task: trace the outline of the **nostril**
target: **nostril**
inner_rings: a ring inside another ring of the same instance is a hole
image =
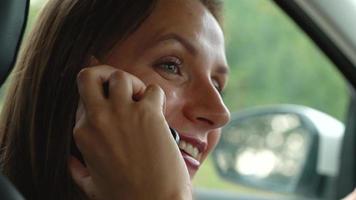
[[[197,120],[205,122],[209,124],[210,125],[214,125],[214,122],[208,119],[201,117],[197,117]]]

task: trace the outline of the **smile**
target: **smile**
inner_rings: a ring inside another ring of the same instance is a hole
[[[180,140],[179,144],[179,148],[183,151],[188,154],[192,157],[197,160],[201,160],[200,159],[202,153],[200,153],[197,147],[195,147],[191,144],[183,140]]]
[[[198,169],[200,165],[200,161],[204,152],[205,152],[207,147],[207,143],[200,140],[196,138],[189,136],[185,134],[180,134],[180,140],[178,145],[184,159],[188,167],[189,167],[193,169]]]

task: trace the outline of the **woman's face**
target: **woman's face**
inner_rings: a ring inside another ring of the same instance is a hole
[[[165,116],[169,126],[177,130],[181,138],[180,149],[192,179],[200,165],[215,146],[220,138],[220,128],[228,122],[230,115],[228,110],[224,104],[220,94],[227,82],[228,69],[225,54],[223,33],[218,23],[209,11],[197,0],[160,0],[149,18],[141,25],[139,29],[115,47],[104,60],[106,64],[122,69],[140,78],[146,85],[154,83],[160,85],[165,92],[166,98],[166,109]]]

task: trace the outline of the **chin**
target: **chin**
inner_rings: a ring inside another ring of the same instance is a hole
[[[194,180],[192,179],[194,178],[196,173],[197,173],[197,170],[192,170],[188,169],[190,178],[190,180]]]

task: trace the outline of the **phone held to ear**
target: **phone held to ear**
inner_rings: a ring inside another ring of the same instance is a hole
[[[82,155],[77,146],[74,140],[74,138],[72,138],[71,147],[71,154],[75,157],[85,165],[85,162]],[[178,132],[174,129],[170,127],[170,130],[173,137],[177,145],[179,144],[180,138]]]
[[[82,155],[77,146],[75,142],[73,137],[72,136],[71,149],[71,154],[79,160],[85,165],[85,162]],[[179,144],[180,138],[178,132],[174,129],[170,127],[170,131],[177,145]],[[103,88],[104,96],[107,97],[109,96],[108,87],[108,82],[106,82],[103,84]]]

